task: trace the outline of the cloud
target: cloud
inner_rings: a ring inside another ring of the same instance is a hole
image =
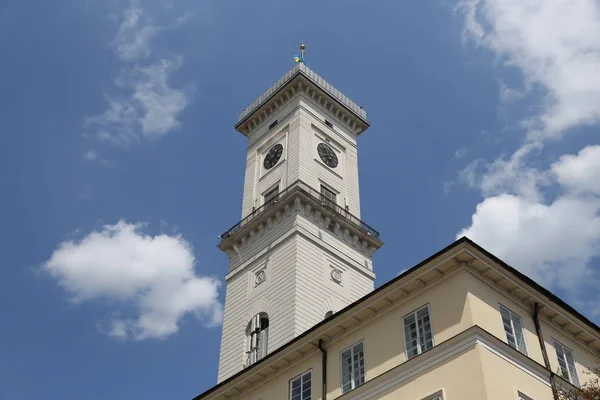
[[[91,150],[90,150],[83,154],[84,159],[91,162],[95,161],[98,157],[97,153],[95,151]]]
[[[137,340],[150,339],[162,339],[177,332],[182,318],[187,314],[192,314],[201,319],[209,326],[220,324],[222,316],[222,307],[218,299],[219,281],[213,278],[195,275],[195,260],[191,245],[179,235],[151,235],[143,233],[144,223],[131,224],[121,220],[113,225],[106,225],[99,231],[93,231],[77,241],[66,241],[61,243],[44,265],[45,270],[68,292],[73,303],[81,303],[104,299],[111,303],[134,308],[133,317],[113,319],[105,329],[112,336]]]
[[[570,190],[571,192],[583,194],[588,193],[600,195],[600,146],[589,146],[581,150],[577,156],[571,155],[563,155],[560,160],[552,165],[551,169],[559,183]]]
[[[457,237],[468,236],[526,274],[546,286],[566,291],[574,301],[582,301],[583,290],[600,284],[600,277],[597,270],[590,263],[594,257],[600,256],[600,206],[599,167],[600,146],[588,146],[575,155],[565,155],[552,165],[550,171],[538,172],[558,186],[559,194],[551,201],[546,202],[533,200],[521,195],[503,193],[485,198],[477,207],[470,225],[458,233]],[[584,303],[599,305],[599,296],[591,303]],[[579,176],[578,171],[593,171]]]
[[[457,7],[464,17],[464,39],[492,53],[500,63],[500,70],[517,71],[522,79],[518,91],[513,89],[514,73],[510,74],[512,81],[510,85],[501,80],[499,102],[519,100],[533,102],[529,114],[514,125],[523,130],[523,142],[511,155],[498,155],[494,161],[474,160],[460,174],[461,180],[471,187],[480,190],[484,198],[476,207],[470,225],[460,231],[457,236],[467,235],[528,275],[551,288],[565,291],[570,302],[582,306],[589,315],[596,315],[594,309],[600,307],[600,298],[593,286],[600,284],[600,272],[594,264],[600,252],[600,146],[587,146],[578,153],[559,156],[549,165],[547,157],[540,157],[548,141],[559,141],[576,128],[600,123],[600,34],[600,5],[596,0],[528,1],[506,0],[463,0]]]
[[[539,104],[541,111],[522,122],[528,130],[529,138],[533,140],[542,140],[550,138],[561,138],[571,127],[594,124],[600,121],[600,24],[600,4],[595,0],[565,0],[559,1],[537,0],[526,1],[512,0],[466,0],[459,3],[458,9],[463,12],[465,19],[465,38],[491,51],[509,67],[515,68],[522,73],[525,89],[542,88],[545,93]],[[501,96],[512,98],[516,93],[501,91]]]
[[[455,160],[462,159],[467,153],[467,149],[464,147],[460,147],[460,148],[456,150],[453,156],[454,161]]]
[[[180,127],[178,116],[189,104],[189,89],[176,89],[169,84],[170,77],[184,64],[182,56],[158,57],[153,53],[152,40],[159,33],[167,29],[173,29],[182,25],[188,16],[180,17],[172,26],[164,27],[152,25],[145,16],[142,8],[137,1],[131,0],[129,8],[124,11],[114,44],[115,53],[123,65],[114,84],[116,89],[115,94],[105,94],[107,109],[102,113],[85,119],[85,126],[94,130],[99,139],[119,145],[125,146],[137,141],[158,139]]]

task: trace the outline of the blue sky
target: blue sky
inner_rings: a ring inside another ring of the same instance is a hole
[[[0,399],[188,399],[215,385],[227,257],[216,248],[217,236],[240,219],[246,139],[233,129],[238,113],[291,68],[301,39],[307,43],[307,65],[368,111],[371,127],[359,140],[362,218],[380,232],[386,244],[374,257],[378,286],[465,234],[567,300],[598,324],[600,299],[591,288],[597,287],[600,267],[600,148],[597,135],[600,110],[600,8],[594,0],[510,2],[501,0],[412,2],[351,0],[289,2],[285,1],[112,0],[0,1],[0,189],[2,264],[0,271],[0,317],[3,322],[0,346]]]

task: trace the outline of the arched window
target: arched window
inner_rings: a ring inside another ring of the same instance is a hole
[[[251,319],[246,330],[246,354],[247,358],[246,363],[246,367],[251,365],[267,355],[269,319],[266,313],[259,313]]]
[[[324,319],[326,319],[332,316],[333,315],[333,311],[328,311],[325,315]]]

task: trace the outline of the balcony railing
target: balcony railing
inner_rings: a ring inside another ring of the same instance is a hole
[[[258,208],[224,233],[219,236],[222,243],[244,226],[272,207],[279,202],[283,201],[287,198],[294,192],[298,191],[313,198],[321,203],[321,205],[334,212],[361,229],[374,238],[378,238],[380,233],[342,207],[332,201],[327,199],[322,196],[321,192],[311,187],[302,181],[298,180],[286,188],[275,197],[269,200],[269,202]]]

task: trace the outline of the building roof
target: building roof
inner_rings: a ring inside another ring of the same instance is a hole
[[[345,313],[396,283],[408,275],[414,272],[445,253],[449,252],[463,244],[468,244],[501,267],[515,276],[536,290],[556,304],[567,311],[583,323],[600,335],[600,327],[588,319],[557,296],[503,261],[468,238],[463,236],[451,244],[381,286],[333,315],[331,318],[335,319]],[[274,351],[258,362],[249,367],[244,369],[197,396],[192,400],[199,400],[251,370],[255,367],[271,357],[282,353],[289,347],[310,335],[325,324],[331,322],[330,318],[322,321],[311,328]]]
[[[298,63],[289,71],[239,114],[238,122],[236,128],[239,126],[265,103],[272,98],[290,82],[300,75],[307,79],[347,109],[366,122],[366,111],[361,107],[352,101],[338,90],[302,63]]]

